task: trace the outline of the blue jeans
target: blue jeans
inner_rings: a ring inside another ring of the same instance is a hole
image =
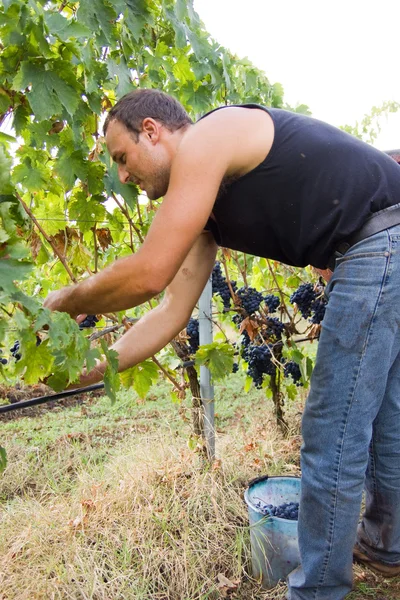
[[[370,557],[389,564],[400,564],[400,240],[400,224],[355,244],[337,263],[333,276],[326,289],[329,302],[323,322],[317,357],[302,423],[303,446],[301,451],[302,487],[299,520],[299,541],[301,566],[290,574],[288,598],[292,600],[342,600],[352,589],[352,551],[355,540]],[[363,487],[366,491],[366,510],[358,526]]]

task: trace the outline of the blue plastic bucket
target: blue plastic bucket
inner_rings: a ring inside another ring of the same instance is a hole
[[[299,502],[300,496],[300,478],[291,476],[273,477],[265,476],[252,481],[245,492],[244,497],[249,512],[251,549],[252,555],[252,571],[255,578],[261,581],[262,587],[268,589],[273,587],[281,580],[286,579],[287,575],[300,564],[297,529],[297,520],[292,520],[265,514],[256,506],[260,501],[264,504],[271,504],[275,506],[280,506],[285,503]]]

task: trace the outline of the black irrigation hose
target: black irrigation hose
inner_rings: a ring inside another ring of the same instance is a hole
[[[104,388],[104,383],[100,383],[89,386],[61,392],[60,393],[31,399],[23,402],[18,402],[0,407],[0,414],[15,410],[26,408],[42,404],[50,401],[57,400],[78,394],[98,390]],[[182,362],[182,367],[185,368],[196,364],[193,360]]]
[[[104,388],[104,383],[100,383],[89,386],[72,390],[63,391],[57,394],[54,394],[31,399],[23,402],[19,402],[4,406],[0,406],[0,414],[15,410],[26,408],[33,406],[42,404],[50,401],[57,400],[78,394],[93,391]]]

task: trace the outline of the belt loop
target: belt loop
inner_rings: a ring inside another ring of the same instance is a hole
[[[352,246],[347,242],[341,242],[336,249],[335,254],[338,254],[343,256],[350,248]]]

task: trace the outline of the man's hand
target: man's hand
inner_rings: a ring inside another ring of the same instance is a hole
[[[70,390],[89,386],[95,384],[99,382],[103,379],[105,370],[107,366],[107,362],[98,360],[95,367],[89,372],[85,369],[82,373],[78,381],[73,384],[69,385],[67,389]]]
[[[200,235],[172,282],[167,288],[164,298],[160,304],[145,315],[110,347],[118,353],[118,372],[123,371],[145,360],[154,355],[176,336],[187,324],[195,305],[203,290],[214,264],[217,247],[210,233],[205,233]],[[102,380],[107,365],[106,361],[98,361],[95,368],[89,372],[84,371],[78,382],[71,385],[69,389],[87,386]]]
[[[69,286],[52,292],[48,295],[44,302],[44,307],[54,311],[69,312],[72,318],[76,318],[78,316],[78,312],[75,314],[64,308],[68,305],[68,300],[73,290],[73,286]]]

